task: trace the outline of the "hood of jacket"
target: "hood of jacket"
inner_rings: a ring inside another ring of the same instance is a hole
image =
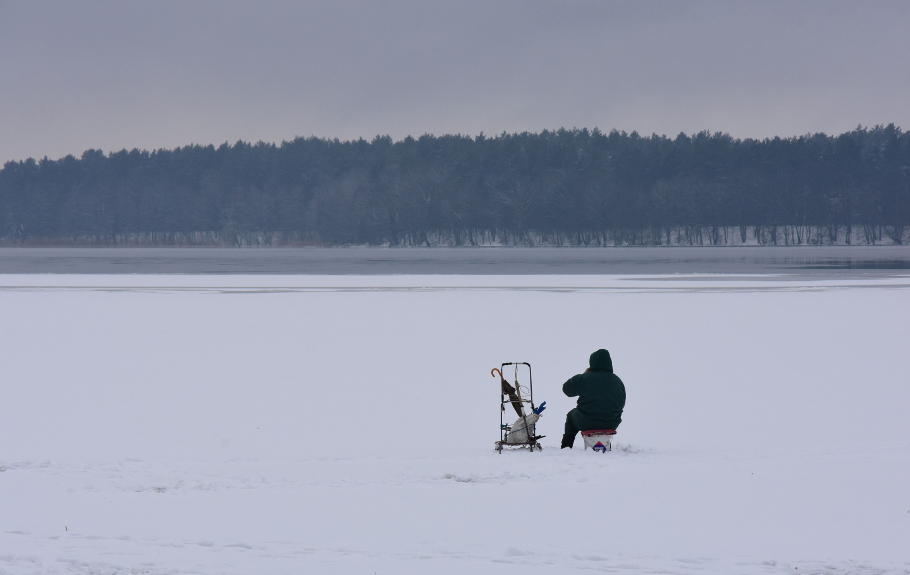
[[[609,352],[604,349],[600,349],[591,354],[589,361],[590,370],[594,372],[612,372],[613,370],[612,361]]]

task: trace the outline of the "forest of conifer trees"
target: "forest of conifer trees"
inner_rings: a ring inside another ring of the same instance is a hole
[[[760,140],[736,139],[721,133],[680,134],[676,138],[581,129],[471,137],[456,135],[409,137],[395,143],[389,136],[353,141],[301,138],[279,144],[193,145],[171,150],[87,151],[79,157],[6,162],[0,173],[0,241],[5,245],[89,244],[272,245],[585,245],[900,244],[910,241],[910,136],[894,125],[861,128],[836,136],[821,134]]]

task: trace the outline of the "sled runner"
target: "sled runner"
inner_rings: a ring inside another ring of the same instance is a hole
[[[581,432],[585,445],[585,449],[591,448],[594,452],[599,451],[603,453],[611,451],[612,445],[612,440],[616,433],[616,430],[589,430]]]
[[[536,424],[540,417],[546,402],[542,403],[539,407],[535,407],[533,400],[533,390],[530,364],[525,362],[510,362],[501,364],[501,368],[495,368],[490,372],[494,378],[498,372],[500,380],[501,395],[500,404],[500,440],[495,443],[495,449],[501,453],[504,447],[513,448],[522,448],[527,447],[531,451],[543,449],[538,441],[545,436],[536,435]],[[514,423],[510,424],[505,423],[504,415],[507,405],[511,405],[519,417]],[[514,366],[514,385],[510,384],[503,376],[503,371],[506,366]],[[527,387],[519,382],[519,366],[527,366]]]

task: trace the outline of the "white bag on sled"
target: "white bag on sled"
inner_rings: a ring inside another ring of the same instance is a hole
[[[511,426],[504,442],[506,444],[520,444],[527,443],[530,437],[536,436],[535,424],[542,415],[533,413],[529,415],[520,417]]]

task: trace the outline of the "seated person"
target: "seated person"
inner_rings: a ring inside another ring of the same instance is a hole
[[[615,430],[620,424],[626,397],[624,384],[618,376],[614,375],[610,353],[604,349],[599,349],[590,356],[589,363],[590,367],[582,374],[576,375],[563,384],[563,392],[570,397],[578,396],[577,407],[569,411],[567,415],[564,434],[560,448],[572,448],[576,435],[580,431],[607,429]]]

